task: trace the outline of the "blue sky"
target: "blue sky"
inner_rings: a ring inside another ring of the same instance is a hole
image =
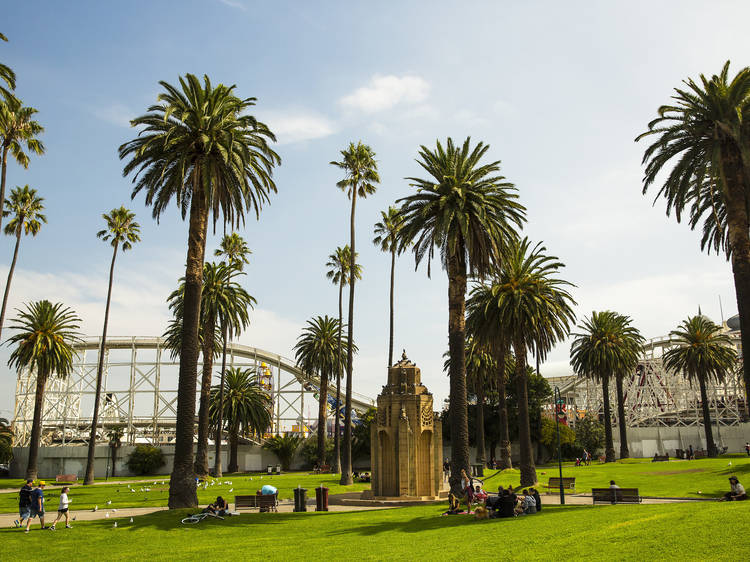
[[[173,83],[184,73],[208,74],[213,81],[236,84],[238,95],[258,97],[256,115],[278,133],[282,165],[274,174],[279,191],[257,222],[252,218],[241,232],[254,252],[245,285],[258,301],[252,327],[240,341],[287,355],[306,320],[315,315],[337,315],[337,289],[325,279],[325,259],[338,246],[348,242],[348,200],[335,186],[340,172],[328,164],[349,141],[363,140],[376,151],[382,181],[375,195],[358,204],[357,243],[365,278],[357,287],[355,332],[361,352],[356,361],[356,391],[376,396],[385,378],[388,330],[388,257],[371,245],[372,227],[387,206],[411,191],[404,177],[421,174],[415,160],[419,145],[450,137],[486,141],[528,209],[527,233],[568,265],[562,274],[575,284],[579,319],[594,309],[611,308],[630,315],[647,337],[665,334],[698,307],[718,321],[721,295],[725,318],[736,310],[730,268],[721,257],[700,254],[697,234],[664,215],[663,204],[641,195],[643,145],[632,142],[684,78],[717,71],[730,58],[735,70],[749,63],[750,39],[744,25],[750,10],[745,2],[525,2],[253,2],[249,0],[199,0],[136,2],[24,2],[4,5],[0,29],[10,40],[0,45],[0,60],[17,71],[19,97],[38,110],[48,154],[33,159],[28,171],[10,163],[7,187],[28,184],[45,196],[49,223],[35,239],[23,239],[9,306],[37,299],[61,300],[81,314],[86,335],[101,332],[110,248],[94,236],[102,226],[101,214],[124,203],[135,211],[142,226],[142,243],[118,259],[110,331],[112,335],[160,335],[169,316],[164,300],[184,271],[187,229],[174,206],[156,224],[141,197],[130,202],[131,180],[123,177],[116,149],[135,134],[127,122],[155,101],[161,79]],[[436,267],[430,280],[408,254],[398,261],[396,348],[405,347],[438,401],[449,393],[441,357],[447,346],[447,281]],[[8,350],[0,350],[0,416],[11,416],[15,375],[5,366]],[[568,342],[552,351],[543,374],[567,374]],[[11,237],[0,246],[0,277],[5,278],[12,253]]]

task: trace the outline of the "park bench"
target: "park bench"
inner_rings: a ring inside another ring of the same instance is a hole
[[[56,483],[73,483],[77,482],[77,475],[75,474],[59,474],[61,475],[56,475],[55,479]]]
[[[606,461],[606,455],[600,455],[598,458],[599,463],[605,463]]]
[[[641,503],[642,500],[637,489],[633,488],[620,488],[616,489],[608,488],[594,488],[592,491],[593,504],[600,503]]]
[[[664,462],[669,461],[669,456],[668,454],[662,455],[656,455],[656,453],[652,459],[652,462]]]
[[[561,478],[557,477],[550,477],[548,483],[548,484],[544,486],[550,490],[559,490],[560,486],[562,480],[562,487],[567,490],[575,490],[575,477],[565,477]]]
[[[323,466],[314,469],[313,473],[315,474],[330,473],[330,469],[331,470],[329,465],[321,465]]]
[[[235,510],[238,510],[242,508],[256,508],[261,509],[266,508],[267,510],[276,512],[278,504],[278,494],[266,495],[257,494],[255,495],[239,495],[235,496]]]
[[[694,453],[694,459],[703,458],[706,456],[706,453],[702,450],[695,450]]]

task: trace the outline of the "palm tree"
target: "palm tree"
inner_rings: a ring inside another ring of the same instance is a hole
[[[110,475],[114,477],[116,473],[117,450],[122,446],[122,438],[124,435],[124,427],[120,425],[112,427],[107,433],[107,436],[109,440],[109,444],[111,459],[111,467]]]
[[[707,382],[714,380],[721,383],[736,366],[737,355],[729,337],[721,331],[720,327],[704,316],[698,315],[684,320],[677,330],[669,333],[676,345],[664,353],[663,362],[665,369],[674,373],[681,372],[691,383],[697,380],[700,390],[706,442],[709,456],[714,457],[719,454],[713,439],[708,396],[706,389]]]
[[[308,321],[294,348],[296,361],[300,368],[311,375],[317,373],[320,377],[318,423],[317,432],[317,454],[319,467],[323,465],[325,460],[326,418],[328,383],[330,377],[335,371],[340,371],[343,359],[338,343],[340,337],[347,345],[349,341],[345,333],[342,337],[339,321],[326,315],[322,317],[318,316]]]
[[[16,86],[16,78],[15,74],[11,68],[4,64],[0,63],[0,80],[5,82],[10,90],[14,90]],[[0,92],[6,99],[12,97],[12,93],[0,84]],[[8,40],[4,34],[0,33],[0,40],[7,42]]]
[[[304,439],[296,435],[286,435],[282,436],[276,435],[267,440],[263,445],[263,448],[272,452],[277,456],[281,464],[281,470],[288,471],[293,460],[295,453]]]
[[[206,262],[204,266],[203,283],[201,294],[201,349],[203,358],[198,420],[198,438],[195,465],[195,470],[198,475],[204,476],[208,474],[209,398],[213,369],[213,358],[218,352],[218,345],[224,338],[225,332],[222,327],[237,326],[240,330],[249,324],[249,310],[257,302],[234,280],[237,276],[245,274],[234,267],[223,262],[217,263]],[[168,300],[176,318],[182,318],[184,311],[184,302],[185,284],[183,278],[179,288],[171,294]],[[178,348],[174,339],[174,333],[172,338],[168,338],[169,344],[174,353]]]
[[[374,229],[375,237],[372,242],[383,251],[391,253],[390,287],[389,343],[388,360],[389,368],[393,363],[394,318],[394,286],[395,264],[396,253],[400,254],[405,250],[407,243],[399,238],[399,234],[401,229],[401,216],[395,206],[389,206],[387,213],[381,210],[381,221],[376,223]]]
[[[643,161],[646,166],[643,191],[644,195],[670,161],[670,170],[656,196],[666,198],[668,216],[673,210],[678,221],[689,206],[690,226],[694,228],[705,214],[703,247],[725,248],[732,265],[741,329],[743,364],[750,365],[750,255],[749,210],[746,197],[750,190],[750,129],[747,125],[750,114],[750,67],[742,68],[733,79],[729,79],[729,60],[719,74],[708,78],[701,74],[699,82],[689,79],[685,81],[686,89],[675,89],[673,105],[664,105],[658,109],[659,117],[649,123],[648,131],[639,136],[636,141],[654,134],[657,138],[645,151]],[[743,371],[747,397],[750,396],[750,368]],[[746,411],[750,416],[750,400],[745,400]]]
[[[12,429],[8,420],[4,418],[0,418],[0,463],[8,463],[13,459],[12,448],[14,438]]]
[[[244,269],[244,265],[248,264],[249,260],[248,256],[252,253],[244,239],[237,232],[232,232],[231,234],[223,236],[219,247],[214,252],[214,256],[219,257],[226,257],[229,264],[241,271]]]
[[[135,220],[135,213],[122,206],[111,210],[110,214],[102,214],[107,227],[97,233],[97,237],[105,241],[109,241],[113,251],[109,274],[109,280],[102,336],[100,344],[97,373],[94,408],[89,439],[87,461],[84,481],[85,485],[93,484],[95,479],[94,470],[96,440],[104,363],[108,323],[111,300],[114,270],[118,249],[122,247],[123,252],[131,249],[132,245],[140,241],[140,226]]]
[[[136,138],[119,147],[119,157],[127,160],[123,175],[134,173],[133,197],[145,190],[147,205],[153,205],[153,216],[158,219],[174,197],[184,218],[189,213],[189,228],[179,374],[174,466],[170,481],[169,508],[197,507],[197,496],[193,465],[193,450],[201,294],[206,235],[209,216],[213,217],[214,224],[221,218],[232,226],[243,223],[246,210],[253,210],[257,218],[262,207],[276,187],[272,179],[273,169],[281,160],[267,143],[276,139],[268,127],[246,112],[255,104],[255,98],[240,99],[234,95],[234,86],[212,85],[208,77],[204,75],[203,85],[196,76],[189,74],[180,79],[180,89],[160,81],[165,91],[158,96],[159,103],[150,107],[148,113],[133,120],[132,126],[143,126]]]
[[[466,331],[477,342],[489,347],[496,370],[495,382],[498,398],[498,420],[500,439],[500,449],[499,462],[501,469],[512,469],[511,450],[508,421],[508,412],[506,400],[506,385],[515,369],[515,363],[510,352],[511,343],[505,326],[497,323],[497,319],[493,305],[495,296],[491,285],[483,284],[478,284],[471,290],[467,305]]]
[[[460,480],[460,471],[469,469],[469,448],[464,351],[465,339],[465,300],[468,274],[483,276],[490,274],[500,259],[503,247],[516,236],[515,228],[520,228],[525,218],[525,209],[517,200],[516,189],[499,174],[499,162],[480,163],[490,146],[480,143],[471,150],[469,137],[460,148],[449,138],[445,149],[439,141],[435,152],[421,145],[418,162],[429,175],[430,179],[408,178],[417,192],[396,202],[401,204],[402,226],[399,238],[405,241],[413,241],[416,266],[427,256],[429,277],[431,260],[437,247],[440,252],[442,264],[448,274],[450,379],[451,439],[452,461],[451,486],[456,487]]]
[[[230,367],[226,371],[224,379],[224,397],[222,417],[229,434],[230,456],[228,467],[228,472],[238,472],[237,454],[239,437],[256,435],[260,436],[272,426],[272,401],[269,395],[264,391],[254,368],[243,369],[238,367]],[[218,426],[220,393],[218,386],[214,386],[211,390],[210,403],[210,413],[212,424],[216,429],[217,440],[223,428]]]
[[[351,142],[348,148],[340,152],[342,158],[340,162],[333,161],[329,164],[336,166],[344,171],[345,177],[336,184],[351,198],[350,229],[350,263],[349,270],[354,272],[356,255],[355,238],[355,214],[357,197],[364,198],[376,192],[376,184],[380,182],[374,150],[360,141],[356,145]],[[353,484],[351,450],[352,442],[351,419],[351,402],[352,388],[354,321],[354,300],[356,279],[352,276],[349,280],[349,295],[347,328],[350,340],[347,349],[347,371],[345,409],[343,455],[343,463],[340,484],[345,485]]]
[[[487,317],[487,325],[501,327],[512,345],[515,358],[515,381],[518,406],[521,485],[531,485],[537,481],[531,439],[529,413],[527,356],[529,352],[543,360],[553,345],[567,337],[570,324],[576,320],[572,308],[576,303],[567,290],[572,284],[555,276],[564,265],[555,257],[546,255],[546,248],[539,243],[532,247],[529,239],[525,238],[509,247],[502,266],[491,283],[484,313]]]
[[[11,328],[15,333],[5,342],[15,346],[10,355],[8,366],[14,367],[19,371],[26,369],[36,373],[36,390],[32,430],[30,439],[26,477],[36,479],[38,451],[42,427],[42,413],[46,380],[53,374],[65,379],[72,369],[74,352],[74,345],[81,342],[79,328],[81,320],[70,308],[64,308],[62,303],[53,304],[45,299],[27,304],[24,310],[18,310],[18,315],[13,321]]]
[[[338,285],[339,289],[338,300],[338,317],[339,325],[343,327],[343,287],[349,283],[350,247],[346,244],[343,248],[337,247],[335,253],[329,255],[329,260],[326,265],[329,269],[326,274],[327,278],[332,280],[333,284]],[[335,474],[340,472],[340,418],[341,408],[340,385],[343,364],[340,364],[336,371],[336,402],[334,440],[334,453],[332,470]],[[362,266],[356,262],[359,254],[355,254],[354,259],[355,263],[354,276],[357,281],[362,279]],[[337,343],[337,352],[340,357],[343,351],[340,336]]]
[[[224,316],[219,319],[222,332],[222,363],[217,427],[223,427],[223,402],[224,378],[226,369],[227,347],[229,338],[233,336],[239,336],[242,330],[246,328],[249,323],[249,317],[245,321],[239,316]],[[248,256],[252,253],[244,239],[238,234],[233,232],[229,235],[224,235],[219,248],[215,250],[214,255],[218,257],[226,257],[229,265],[243,272],[244,265],[249,263]],[[219,432],[215,441],[215,462],[214,473],[217,478],[222,476],[221,443],[221,433]]]
[[[7,166],[9,154],[24,168],[28,168],[30,157],[24,150],[24,145],[28,153],[43,154],[45,150],[43,143],[36,137],[44,132],[44,128],[32,118],[38,111],[31,107],[24,107],[21,101],[11,95],[5,102],[0,103],[0,209],[4,209]],[[0,217],[0,227],[2,222]]]
[[[611,413],[609,389],[609,381],[614,377],[617,387],[618,415],[620,431],[620,458],[629,458],[625,420],[624,397],[622,383],[624,376],[633,373],[643,352],[644,339],[636,328],[632,326],[630,318],[613,311],[593,312],[590,318],[586,318],[578,327],[582,332],[574,334],[575,338],[571,347],[571,366],[576,374],[601,383],[604,403],[605,451],[606,462],[615,462],[611,421]]]
[[[3,217],[14,216],[4,229],[5,235],[14,235],[16,239],[13,256],[7,279],[0,315],[0,335],[4,324],[6,308],[12,279],[17,260],[22,233],[28,235],[36,236],[40,230],[42,223],[46,224],[47,220],[43,213],[44,207],[43,203],[44,198],[37,196],[37,191],[26,185],[22,188],[17,187],[12,190],[9,199],[5,201],[5,208],[2,213]]]

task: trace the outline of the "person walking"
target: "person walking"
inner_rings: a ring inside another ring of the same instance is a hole
[[[27,521],[25,533],[29,532],[32,520],[38,516],[41,524],[41,528],[45,530],[44,517],[44,497],[43,490],[46,485],[46,482],[40,480],[37,485],[33,490],[31,494],[31,500],[30,515]]]
[[[746,442],[745,447],[745,449],[747,456],[750,456],[750,442]]]
[[[27,479],[26,482],[19,492],[19,519],[14,521],[16,527],[22,527],[25,520],[29,519],[31,506],[31,496],[33,489],[33,479]]]
[[[65,521],[66,528],[71,528],[69,517],[69,508],[70,500],[68,496],[69,491],[69,487],[65,486],[62,490],[60,496],[58,508],[58,513],[56,518],[52,524],[49,529],[52,531],[56,530],[56,525],[57,521],[64,517]]]

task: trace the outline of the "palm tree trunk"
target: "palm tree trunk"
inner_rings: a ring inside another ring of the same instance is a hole
[[[625,408],[622,376],[616,376],[616,388],[618,412],[618,420],[620,440],[620,459],[629,458],[629,452],[627,440],[627,430],[625,416]]]
[[[611,407],[608,387],[609,379],[609,375],[602,376],[602,387],[604,406],[604,417],[605,439],[605,462],[615,462],[615,453],[613,444],[613,440],[611,420]]]
[[[354,318],[355,276],[355,259],[356,255],[355,244],[355,215],[358,184],[352,185],[352,202],[350,220],[350,251],[349,284],[348,323],[347,328],[348,332],[347,351],[347,372],[345,406],[344,430],[341,474],[340,485],[349,485],[353,484],[352,471],[352,458],[351,449],[352,443],[351,414],[353,356],[354,330],[353,322]]]
[[[741,164],[740,155],[730,147],[723,146],[721,163],[727,188],[727,202],[726,206],[728,234],[736,297],[740,322],[743,366],[750,365],[750,219],[747,212],[745,178]],[[742,372],[745,385],[745,413],[750,418],[750,368],[745,367]]]
[[[238,428],[232,428],[229,435],[230,455],[228,467],[228,472],[233,473],[238,471]]]
[[[526,348],[523,340],[517,339],[513,343],[516,361],[516,370],[515,377],[516,381],[519,423],[520,474],[520,486],[530,486],[535,484],[537,480],[531,437],[529,413],[527,375]]]
[[[38,472],[37,468],[38,462],[38,450],[40,441],[42,425],[42,413],[45,387],[47,375],[44,373],[37,373],[35,400],[32,429],[30,439],[28,461],[26,473],[26,478],[36,479]]]
[[[219,406],[218,410],[215,443],[215,477],[220,478],[222,474],[221,447],[222,430],[223,424],[224,391],[228,334],[227,325],[223,324],[223,339],[222,362],[219,395]]]
[[[203,364],[198,419],[198,440],[196,449],[195,468],[196,475],[203,477],[209,474],[208,459],[208,438],[210,429],[209,414],[209,398],[212,379],[214,349],[215,345],[215,316],[207,313],[203,333]]]
[[[16,233],[16,241],[12,260],[8,275],[2,304],[2,308],[0,311],[0,336],[2,333],[2,328],[4,324],[5,315],[9,292],[16,263],[21,239],[21,226],[20,223]]]
[[[198,337],[204,257],[207,225],[207,211],[204,191],[200,181],[200,172],[197,166],[194,171],[193,192],[191,204],[184,300],[184,313],[181,339],[176,421],[174,466],[170,481],[168,505],[170,509],[197,507],[197,494],[193,463],[193,442],[195,431],[195,406],[199,341]]]
[[[453,256],[448,257],[449,345],[450,364],[449,373],[450,432],[451,444],[451,470],[450,483],[451,489],[460,488],[461,470],[466,470],[470,475],[469,441],[465,361],[465,299],[467,280],[463,244],[460,244]]]
[[[6,180],[7,162],[9,147],[8,141],[3,143],[2,156],[2,161],[0,167],[0,232],[2,227],[2,210],[4,210]]]
[[[111,461],[112,463],[111,476],[115,477],[116,473],[116,468],[117,450],[118,446],[116,445],[111,447]]]
[[[343,296],[344,272],[341,272],[339,287],[338,313],[339,327],[337,349],[337,354],[336,403],[334,439],[334,456],[332,466],[333,473],[339,473],[341,469],[340,438],[340,425],[341,399],[340,387],[342,370],[341,359],[341,337],[343,329],[342,321],[343,319],[343,309],[342,304]]]
[[[505,363],[508,351],[504,346],[496,358],[496,363],[498,367],[497,379],[498,399],[499,432],[500,438],[500,456],[499,461],[501,470],[512,469],[511,451],[508,422],[508,415],[506,397],[505,368]]]
[[[718,457],[718,452],[713,437],[712,430],[709,403],[706,388],[705,380],[703,376],[699,376],[698,379],[701,397],[704,427],[706,438],[706,444],[709,457]]]
[[[393,365],[393,354],[394,332],[394,290],[395,268],[395,258],[396,254],[395,247],[392,240],[391,259],[390,286],[390,320],[389,343],[388,366],[389,367]]]
[[[320,384],[319,407],[318,417],[317,438],[317,457],[318,467],[322,467],[325,463],[326,425],[326,412],[328,389],[327,373],[320,372]]]
[[[477,380],[477,402],[476,425],[476,446],[477,452],[476,459],[476,463],[484,465],[486,460],[485,451],[486,447],[485,442],[484,415],[484,410],[485,392],[484,385],[482,380]]]
[[[95,394],[95,400],[87,454],[87,461],[84,481],[84,485],[90,485],[94,483],[95,476],[94,471],[96,439],[96,430],[98,425],[103,373],[103,368],[110,307],[113,282],[113,275],[116,257],[119,243],[114,248],[110,267],[108,291],[105,308],[105,314],[101,339],[99,353]]]

